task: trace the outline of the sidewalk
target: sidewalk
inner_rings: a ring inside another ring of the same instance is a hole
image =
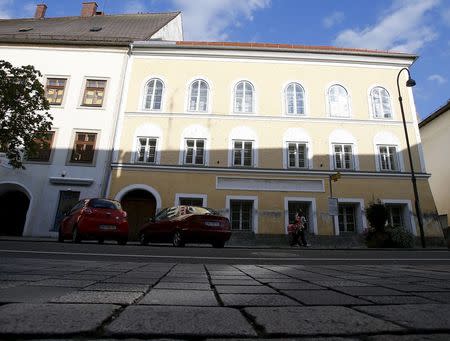
[[[0,339],[56,339],[60,340],[125,338],[195,340],[252,340],[256,339],[297,340],[307,337],[322,340],[450,340],[450,269],[445,265],[412,266],[408,265],[281,266],[176,264],[154,263],[45,260],[15,258],[7,258],[0,265]]]

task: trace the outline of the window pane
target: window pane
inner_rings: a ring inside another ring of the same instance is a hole
[[[298,166],[301,168],[304,168],[306,164],[306,146],[303,144],[299,144],[298,147],[298,158],[299,162]]]
[[[197,140],[196,143],[196,153],[195,164],[204,164],[204,140]]]
[[[243,100],[244,90],[244,86],[243,82],[241,82],[236,86],[235,95],[235,111],[238,112],[242,112],[243,110]]]
[[[251,166],[252,164],[252,143],[250,142],[245,142],[244,145],[244,166]]]
[[[289,163],[289,167],[296,167],[296,155],[297,153],[296,144],[292,143],[289,143],[288,146],[288,153]]]

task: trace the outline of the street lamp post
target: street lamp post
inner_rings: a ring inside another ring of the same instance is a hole
[[[412,87],[416,85],[416,82],[411,78],[409,69],[403,67],[399,72],[397,76],[398,99],[400,104],[401,111],[403,124],[407,146],[407,149],[409,158],[411,173],[411,179],[413,187],[415,200],[415,208],[418,219],[422,247],[425,248],[425,242],[423,224],[421,211],[419,202],[419,198],[417,188],[416,180],[411,153],[410,144],[406,124],[404,111],[400,89],[399,81],[400,75],[402,71],[406,70],[408,74],[408,79],[406,83],[406,87]]]

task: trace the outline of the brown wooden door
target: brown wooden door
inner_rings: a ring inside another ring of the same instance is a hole
[[[142,190],[136,190],[131,192],[127,193],[121,201],[122,207],[127,213],[128,217],[129,229],[129,240],[137,240],[140,227],[151,218],[155,216],[156,208],[156,201],[152,194],[146,191]]]

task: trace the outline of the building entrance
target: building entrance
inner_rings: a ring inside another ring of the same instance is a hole
[[[139,228],[146,222],[151,218],[155,216],[156,210],[156,200],[154,196],[149,192],[145,190],[137,189],[129,192],[124,195],[121,201],[122,208],[126,211],[128,215],[129,231],[129,240],[138,240]]]
[[[0,230],[0,235],[17,236],[22,236],[25,224],[30,201],[27,195],[21,191],[17,190],[8,190],[5,192],[0,194],[0,215],[2,218],[2,222]]]

